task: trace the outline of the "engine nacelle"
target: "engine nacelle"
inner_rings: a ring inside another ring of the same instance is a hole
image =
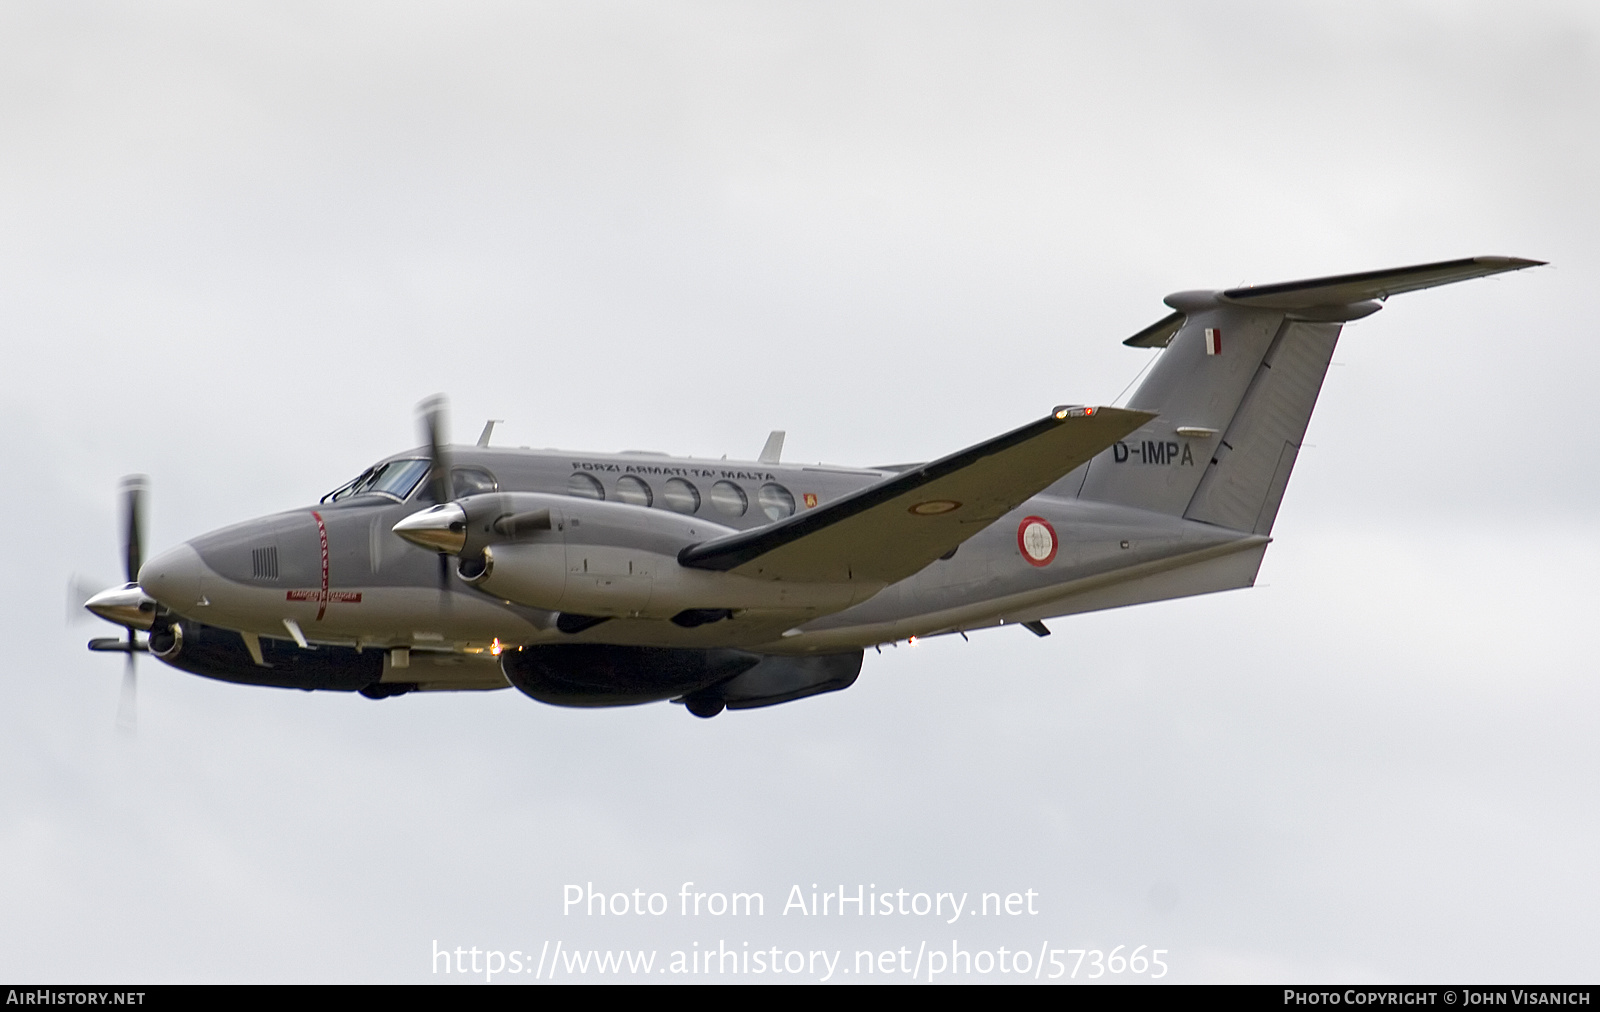
[[[840,610],[879,591],[880,584],[783,582],[683,567],[677,555],[685,547],[735,532],[722,525],[653,508],[532,493],[513,493],[467,497],[454,503],[462,512],[458,572],[463,580],[501,599],[544,610],[616,618],[670,618],[688,613],[712,613],[720,610],[792,612],[822,614]]]

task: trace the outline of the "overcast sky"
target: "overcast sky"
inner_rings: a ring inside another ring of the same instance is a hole
[[[1162,947],[1174,981],[1590,981],[1600,974],[1600,735],[1595,653],[1594,295],[1600,288],[1600,10],[1590,3],[897,4],[0,4],[0,305],[9,551],[0,588],[12,653],[0,690],[0,976],[37,981],[432,981],[431,945],[539,952],[541,946],[816,949]],[[928,459],[1008,429],[1061,402],[1110,403],[1149,359],[1119,341],[1163,315],[1165,293],[1479,255],[1536,257],[1554,266],[1402,297],[1344,332],[1255,590],[1058,620],[1049,640],[1009,629],[872,653],[851,690],[703,722],[668,704],[596,712],[548,708],[511,691],[384,700],[230,686],[143,662],[136,737],[115,730],[121,660],[82,649],[111,626],[63,624],[62,588],[74,572],[107,586],[118,579],[115,495],[121,474],[151,475],[153,550],[246,518],[312,502],[378,457],[415,444],[414,403],[444,391],[462,441],[495,416],[506,444],[752,457],[771,428],[787,429],[786,458],[853,464]],[[944,923],[918,917],[812,920],[778,913],[792,884],[935,892],[1036,892],[1039,914]],[[766,895],[765,918],[562,916],[563,885],[675,895],[685,883]]]

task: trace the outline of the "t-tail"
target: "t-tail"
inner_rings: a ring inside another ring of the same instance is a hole
[[[1220,291],[1184,291],[1164,299],[1175,312],[1123,342],[1131,346],[1165,349],[1126,406],[1159,416],[1093,459],[1084,473],[1079,497],[1144,509],[1259,535],[1270,533],[1343,323],[1373,314],[1390,295],[1541,265],[1539,261],[1502,257],[1478,257],[1431,264]]]

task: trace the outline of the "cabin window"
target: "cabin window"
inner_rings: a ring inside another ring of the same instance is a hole
[[[730,481],[723,480],[715,483],[711,488],[710,497],[713,505],[720,513],[732,517],[744,516],[748,508],[748,497],[742,488]]]
[[[570,475],[567,485],[568,494],[575,497],[603,501],[606,497],[604,489],[600,482],[591,475],[583,472],[575,472]]]
[[[758,500],[762,510],[769,519],[778,520],[792,515],[795,511],[795,501],[793,496],[784,486],[774,483],[768,483],[761,486],[758,493]]]
[[[618,479],[615,490],[617,500],[629,504],[648,507],[652,505],[653,495],[649,485],[641,479],[632,475],[626,475]]]
[[[664,505],[669,509],[684,514],[695,514],[701,506],[701,498],[698,490],[693,484],[683,478],[671,478],[665,484],[663,492]]]

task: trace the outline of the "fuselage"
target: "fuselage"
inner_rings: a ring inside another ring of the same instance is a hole
[[[1083,467],[966,541],[956,552],[897,584],[869,586],[796,615],[767,614],[754,602],[729,601],[729,620],[688,627],[654,616],[620,616],[577,632],[562,631],[556,610],[513,603],[461,580],[454,563],[393,534],[395,524],[432,504],[422,473],[428,452],[420,449],[379,461],[411,468],[414,485],[400,492],[366,491],[228,527],[197,538],[146,563],[139,576],[144,590],[182,618],[268,641],[379,651],[394,659],[398,650],[451,663],[439,679],[501,684],[491,662],[501,648],[552,643],[597,643],[676,648],[734,647],[763,654],[826,653],[1118,605],[1116,584],[1228,558],[1240,575],[1222,578],[1230,586],[1248,585],[1266,539],[1176,517],[1079,499]],[[582,566],[605,561],[613,593],[649,596],[652,581],[662,581],[678,547],[815,508],[894,474],[894,469],[703,460],[642,453],[578,454],[547,450],[451,447],[450,462],[459,489],[548,495],[573,518],[602,509],[609,528],[604,553],[585,550]],[[662,546],[628,533],[662,527],[662,510],[670,512],[683,544]],[[418,677],[407,663],[404,671],[385,670],[385,680]],[[581,537],[581,527],[567,531],[567,555],[578,565],[570,539]],[[1049,546],[1024,544],[1024,531]]]

